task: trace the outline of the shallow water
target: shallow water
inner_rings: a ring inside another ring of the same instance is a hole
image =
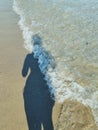
[[[69,1],[65,0],[57,1],[59,0],[39,0],[41,1],[35,0],[28,0],[28,2],[25,0],[14,0],[13,9],[20,15],[20,19],[19,23],[20,27],[23,31],[23,35],[25,43],[25,47],[31,52],[33,48],[32,43],[32,35],[37,34],[42,38],[43,42],[43,48],[47,51],[55,58],[56,68],[54,69],[50,67],[49,68],[46,74],[46,78],[49,85],[53,87],[53,91],[55,91],[56,99],[57,101],[62,102],[67,98],[74,99],[80,101],[84,104],[90,106],[94,114],[95,119],[97,124],[98,124],[98,70],[98,16],[98,0],[80,0],[76,1],[72,0]],[[44,56],[40,56],[41,52],[43,54],[42,50],[38,47],[39,48],[35,48],[34,52],[36,52],[39,58],[40,66],[43,73],[45,68],[47,62]]]

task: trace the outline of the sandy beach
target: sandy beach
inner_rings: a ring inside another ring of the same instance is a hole
[[[17,24],[19,20],[19,19],[18,15],[13,12],[12,5],[12,1],[10,2],[6,0],[1,0],[0,3],[0,129],[5,130],[26,130],[28,129],[25,112],[24,110],[23,91],[24,86],[25,82],[25,79],[21,76],[21,72],[24,60],[25,57],[28,52],[23,48],[23,43],[22,32]],[[55,125],[56,121],[58,115],[59,107],[57,107],[58,105],[54,108],[54,115],[53,117],[54,123]]]
[[[17,24],[19,17],[13,12],[12,7],[12,0],[11,2],[6,0],[1,0],[0,3],[0,129],[5,130],[27,130],[27,127],[25,113],[24,111],[22,93],[24,84],[24,80],[21,75],[21,70],[24,58],[26,53],[27,53],[23,47],[23,43],[22,34]]]
[[[25,57],[27,55],[28,51],[25,50],[23,46],[24,42],[22,36],[22,32],[17,24],[19,20],[19,16],[13,11],[12,7],[13,1],[3,0],[1,0],[0,3],[0,130],[28,130],[28,128],[26,116],[24,108],[23,92],[25,84],[26,79],[22,77],[21,73]],[[69,101],[65,101],[63,105],[57,104],[57,103],[54,105],[52,115],[54,127],[57,123],[57,127],[56,130],[98,130],[98,128],[95,123],[93,115],[91,109],[76,101],[72,101],[68,100]],[[87,119],[85,116],[87,113]]]

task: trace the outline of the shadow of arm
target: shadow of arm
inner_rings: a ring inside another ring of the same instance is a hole
[[[27,76],[29,68],[28,56],[26,56],[23,66],[22,72],[22,76],[25,77]]]

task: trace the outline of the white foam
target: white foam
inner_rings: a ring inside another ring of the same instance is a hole
[[[33,32],[32,31],[31,32],[29,28],[25,26],[25,18],[23,13],[21,9],[18,8],[18,4],[17,4],[16,0],[13,0],[13,10],[20,16],[20,20],[19,20],[18,24],[20,27],[20,28],[23,32],[24,44],[25,42],[24,46],[25,48],[31,52],[32,52],[33,48],[32,42],[31,44]]]

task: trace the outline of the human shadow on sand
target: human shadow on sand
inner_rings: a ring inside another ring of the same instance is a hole
[[[23,95],[24,99],[24,106],[27,119],[28,127],[29,130],[42,130],[42,126],[43,126],[44,130],[54,130],[52,120],[52,110],[54,105],[54,101],[51,97],[51,95],[49,91],[49,89],[45,80],[44,81],[44,76],[41,72],[39,67],[38,60],[37,58],[34,58],[34,53],[30,53],[32,54],[27,54],[26,58],[25,59],[22,71],[22,76],[25,77],[28,75],[24,89]],[[28,74],[29,72],[29,76]]]

